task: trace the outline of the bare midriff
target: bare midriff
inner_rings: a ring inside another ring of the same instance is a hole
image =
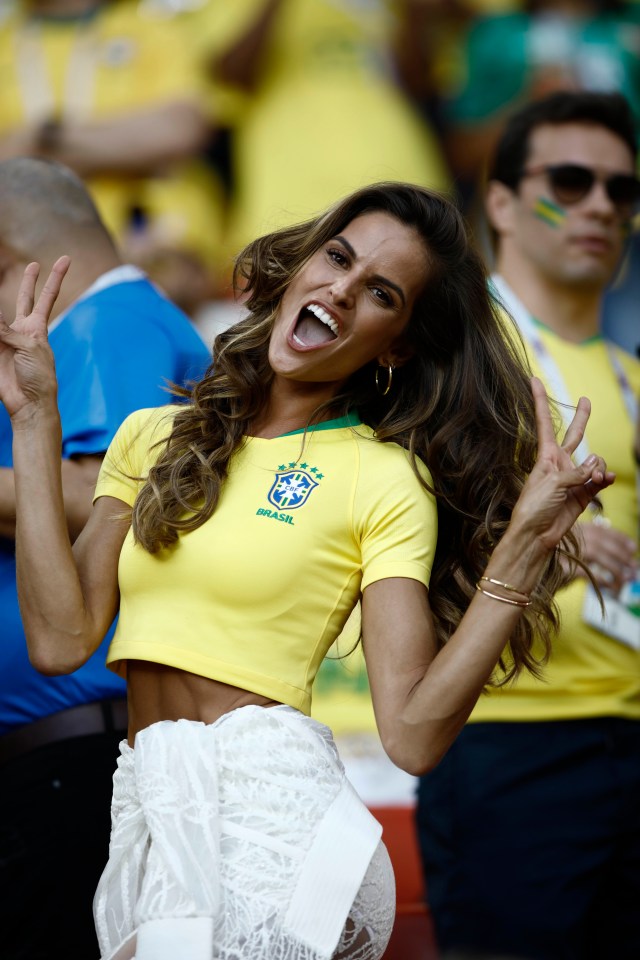
[[[206,723],[213,723],[223,715],[242,706],[255,705],[266,707],[277,706],[278,702],[255,693],[215,680],[193,674],[173,667],[141,660],[129,660],[127,664],[128,704],[129,721],[128,741],[133,747],[136,733],[157,721],[186,719]]]

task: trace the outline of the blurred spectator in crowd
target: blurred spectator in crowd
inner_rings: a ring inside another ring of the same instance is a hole
[[[111,779],[126,726],[125,684],[104,666],[109,637],[84,667],[72,675],[46,678],[29,665],[16,595],[15,510],[10,419],[2,406],[0,410],[0,599],[2,644],[0,648],[0,865],[2,957],[7,960],[92,960],[98,954],[90,904],[109,849]],[[122,264],[83,184],[70,170],[46,160],[16,158],[0,162],[0,308],[5,317],[12,317],[19,283],[27,263],[38,260],[45,278],[60,253],[70,254],[72,261],[48,333],[56,362],[62,423],[62,473],[67,523],[74,540],[87,520],[102,456],[121,422],[135,409],[167,403],[166,380],[182,383],[203,373],[211,356],[188,319],[155,288],[137,268]]]
[[[429,123],[438,131],[448,164],[458,174],[449,152],[451,146],[448,134],[450,125],[449,100],[459,89],[464,72],[463,54],[467,32],[472,24],[480,18],[495,16],[519,10],[521,6],[520,0],[402,0],[403,14],[400,34],[402,55],[398,60],[398,66],[405,88]],[[456,179],[458,198],[465,207],[469,193],[469,184],[457,174]]]
[[[169,279],[182,280],[178,270],[183,263],[188,270],[188,282],[171,284],[190,308],[198,284],[205,298],[220,247],[222,226],[219,191],[213,176],[193,159],[208,138],[212,118],[205,113],[202,85],[180,18],[162,19],[149,15],[137,0],[19,0],[3,3],[0,35],[0,159],[23,154],[55,159],[73,168],[86,181],[108,229],[136,260],[142,261],[157,275],[156,266],[177,258]]]
[[[477,235],[482,242],[482,200],[477,191],[480,175],[502,129],[506,117],[514,109],[557,90],[616,91],[625,95],[633,111],[636,134],[640,132],[640,3],[620,0],[528,0],[523,10],[486,14],[468,25],[466,39],[459,48],[459,65],[449,73],[450,94],[442,115],[448,155],[470,218],[475,222]],[[617,281],[605,296],[602,328],[627,350],[638,344],[638,299],[640,295],[640,241],[635,235]]]
[[[458,89],[451,92],[446,118],[449,129],[449,152],[456,174],[468,181],[475,182],[499,136],[506,118],[514,109],[557,90],[617,91],[625,95],[631,104],[637,129],[640,125],[640,4],[610,0],[528,0],[523,10],[482,17],[471,23],[460,56]]]
[[[459,64],[461,39],[468,25],[479,16],[504,12],[518,6],[517,0],[401,0],[402,16],[400,20],[398,34],[398,69],[404,85],[424,113],[442,133],[444,122],[442,111],[442,101],[456,83]]]
[[[446,188],[449,182],[439,145],[400,87],[397,77],[394,7],[390,0],[367,3],[345,0],[235,0],[235,42],[228,32],[226,49],[213,57],[212,69],[220,80],[251,93],[236,123],[233,152],[234,197],[230,243],[235,248],[268,229],[305,218],[352,189],[378,179],[404,179],[435,188]]]
[[[560,93],[527,106],[510,118],[496,150],[486,200],[489,221],[496,236],[497,272],[492,279],[496,294],[518,323],[533,367],[566,419],[582,394],[589,393],[593,406],[586,437],[575,457],[581,463],[593,448],[601,450],[617,480],[602,496],[602,511],[580,525],[584,557],[605,593],[606,619],[588,579],[578,570],[557,598],[561,621],[552,653],[539,678],[523,673],[514,684],[490,688],[441,764],[420,782],[418,822],[431,909],[442,949],[474,949],[479,957],[512,954],[530,960],[635,960],[640,954],[640,616],[638,568],[638,473],[633,451],[640,363],[600,335],[602,295],[622,255],[631,217],[640,202],[640,184],[635,175],[636,149],[634,122],[625,100],[618,94]]]

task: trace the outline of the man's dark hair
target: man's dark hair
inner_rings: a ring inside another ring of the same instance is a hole
[[[635,161],[637,153],[636,131],[632,114],[626,99],[619,93],[559,92],[542,99],[535,101],[513,114],[507,122],[496,148],[489,172],[489,179],[499,181],[513,189],[517,186],[528,159],[531,134],[536,128],[547,124],[558,125],[570,123],[584,123],[604,127],[616,135],[627,144]]]

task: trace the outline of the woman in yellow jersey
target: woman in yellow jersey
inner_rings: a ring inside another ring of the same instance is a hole
[[[119,608],[121,614],[108,662],[128,678],[130,727],[114,781],[111,854],[94,902],[103,958],[255,960],[373,960],[382,956],[394,918],[393,878],[378,826],[346,781],[328,729],[309,718],[310,690],[318,665],[359,599],[362,603],[363,641],[377,721],[384,747],[397,765],[417,774],[436,764],[456,735],[500,658],[511,675],[537,666],[531,649],[534,630],[548,639],[555,621],[551,594],[562,579],[558,547],[573,552],[572,524],[591,499],[614,479],[599,456],[575,467],[570,459],[588,420],[588,401],[582,399],[562,447],[556,442],[542,384],[528,378],[487,295],[485,276],[457,211],[443,198],[407,184],[378,184],[356,192],[313,221],[261,238],[238,257],[237,278],[247,297],[248,317],[216,339],[214,365],[178,409],[140,412],[125,422],[104,461],[92,517],[72,550],[63,524],[55,379],[46,340],[46,320],[69,261],[59,260],[33,308],[37,267],[26,270],[13,326],[0,325],[0,395],[13,419],[20,601],[33,664],[48,674],[71,672],[91,655]]]

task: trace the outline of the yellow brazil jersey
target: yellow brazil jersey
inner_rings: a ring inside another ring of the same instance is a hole
[[[586,587],[585,579],[579,579],[556,595],[561,614],[561,627],[542,681],[524,673],[514,685],[491,691],[480,699],[471,721],[512,721],[570,719],[604,715],[640,718],[640,653],[592,628],[583,621],[582,612]],[[586,434],[588,449],[604,456],[610,469],[616,473],[616,483],[601,494],[605,518],[617,529],[634,539],[638,538],[638,511],[635,464],[632,457],[634,428],[625,405],[623,395],[610,359],[606,341],[599,336],[578,344],[567,341],[538,324],[537,333],[559,369],[573,404],[585,393],[591,399],[592,411]],[[636,396],[640,393],[640,363],[620,349],[613,346]],[[544,373],[531,350],[530,359],[534,372],[544,381]]]
[[[126,672],[126,660],[133,658],[160,662],[256,692],[309,712],[312,684],[319,664],[342,629],[362,590],[371,582],[390,577],[406,577],[428,583],[435,548],[437,515],[435,503],[414,474],[406,451],[394,444],[377,442],[370,428],[345,419],[273,439],[248,438],[233,457],[217,510],[203,526],[180,537],[177,545],[152,556],[135,543],[130,532],[122,549],[119,567],[121,603],[118,627],[107,660],[118,672]],[[155,440],[168,436],[175,408],[134,413],[122,426],[105,458],[95,496],[110,495],[132,505],[140,484],[133,478],[144,476],[156,454]]]

